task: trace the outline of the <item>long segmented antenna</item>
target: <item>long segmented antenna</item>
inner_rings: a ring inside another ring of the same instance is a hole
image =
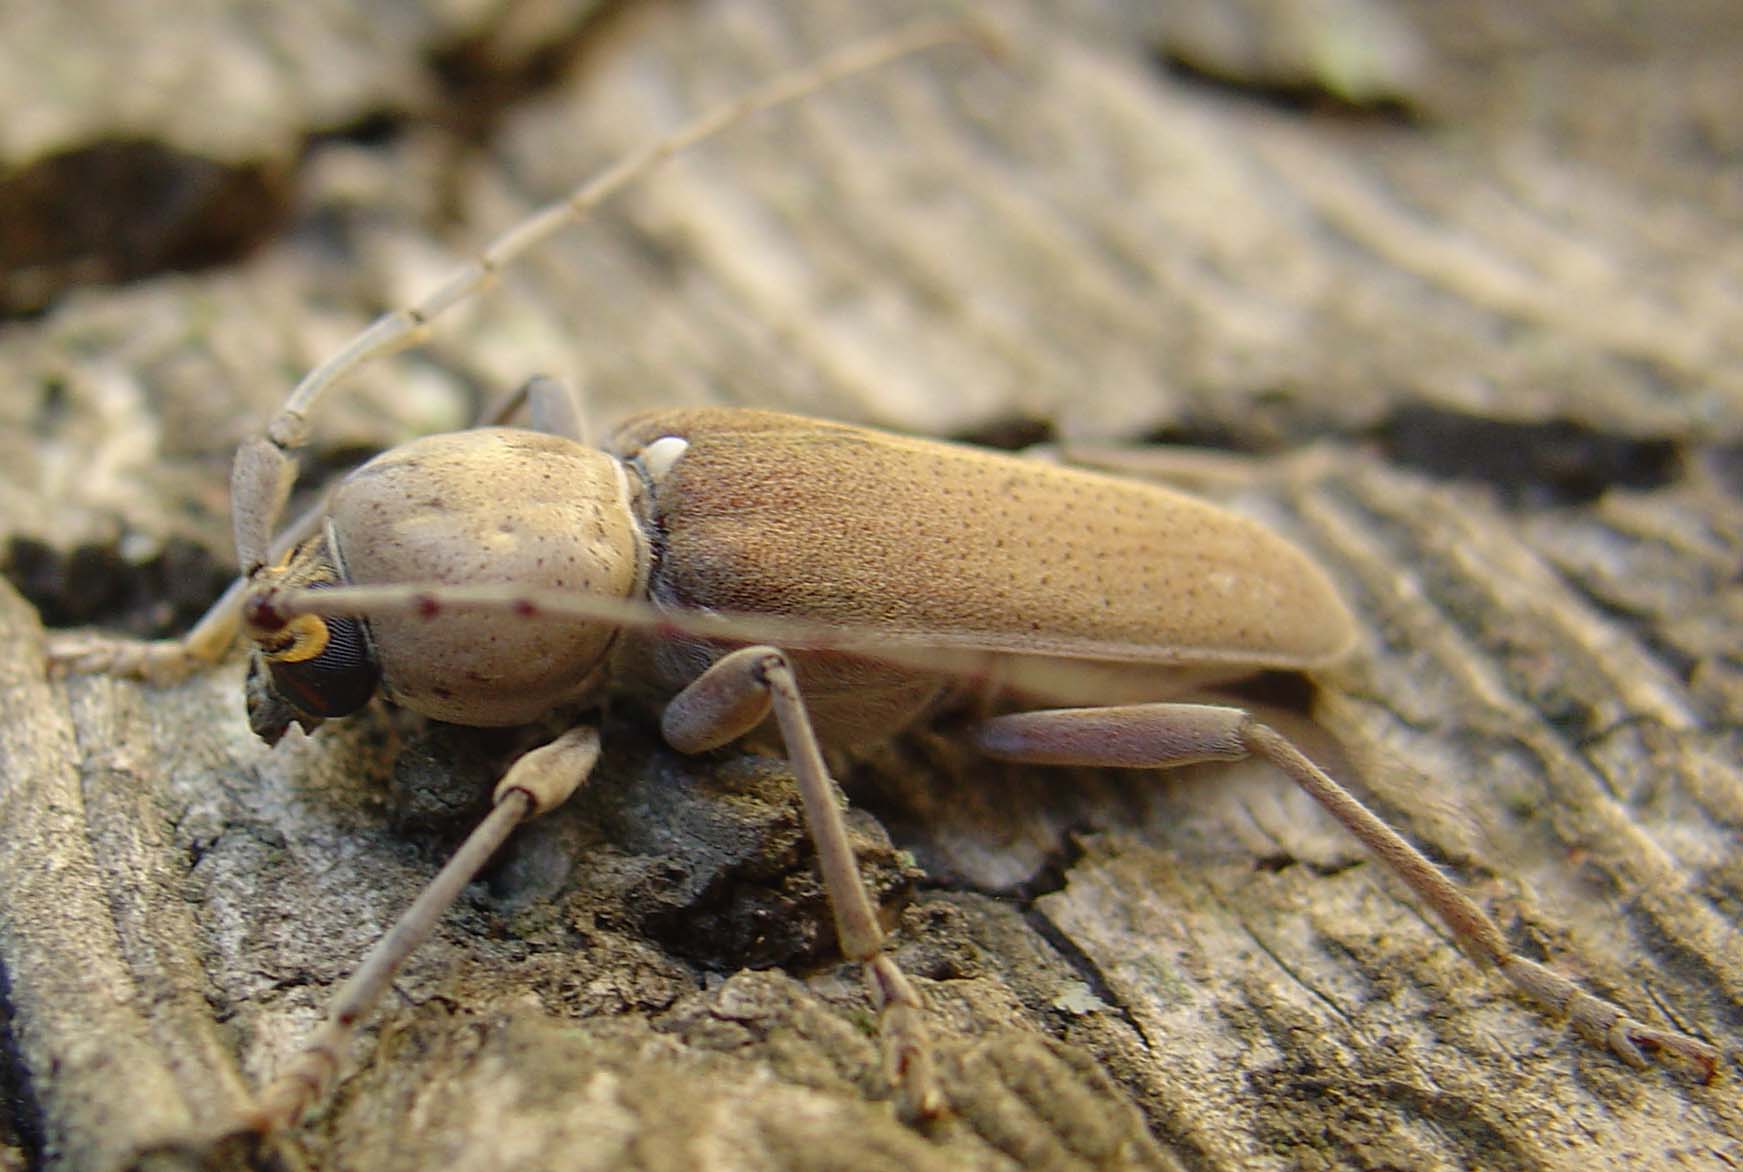
[[[243,626],[254,631],[277,631],[296,616],[414,617],[429,621],[457,613],[507,612],[527,620],[564,618],[645,631],[659,635],[778,645],[785,649],[829,651],[1039,695],[1049,694],[1048,679],[1064,676],[1073,692],[1096,687],[1105,675],[1123,679],[1132,663],[1166,667],[1153,646],[1136,649],[1129,643],[1071,640],[1055,645],[1030,640],[1024,645],[999,646],[999,636],[985,632],[951,633],[811,620],[767,613],[667,609],[649,600],[551,589],[531,589],[505,583],[426,586],[403,584],[349,585],[318,589],[280,588],[253,595],[244,603]],[[1251,651],[1229,652],[1207,647],[1179,651],[1179,661],[1198,667],[1221,662],[1251,669]],[[1312,664],[1279,660],[1277,666],[1304,669]]]
[[[324,392],[346,374],[367,361],[422,342],[433,319],[489,284],[495,273],[564,228],[584,222],[601,204],[671,158],[754,115],[804,98],[836,83],[925,49],[952,42],[975,42],[997,49],[990,29],[966,20],[922,22],[853,46],[804,69],[776,79],[702,115],[680,129],[626,157],[572,191],[567,197],[540,209],[496,238],[476,258],[461,265],[418,303],[382,315],[302,379],[260,436],[244,444],[237,453],[232,476],[233,525],[239,564],[244,575],[251,575],[265,562],[269,541],[296,477],[293,453],[307,442],[310,418]]]

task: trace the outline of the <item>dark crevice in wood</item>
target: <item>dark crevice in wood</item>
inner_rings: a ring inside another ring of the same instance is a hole
[[[305,142],[305,153],[327,143],[340,142],[366,147],[386,147],[398,140],[403,134],[408,121],[403,115],[387,109],[378,109],[364,113],[346,124],[312,134]]]
[[[442,93],[433,116],[458,138],[477,147],[487,143],[508,113],[517,106],[558,86],[584,66],[589,49],[608,39],[608,33],[629,6],[624,0],[610,1],[582,8],[583,15],[570,28],[538,37],[524,50],[505,42],[503,24],[432,52],[428,62]],[[512,29],[514,21],[503,22]]]
[[[1513,507],[1540,508],[1582,504],[1596,499],[1612,488],[1652,489],[1668,485],[1681,474],[1679,445],[1671,439],[1612,435],[1570,420],[1512,421],[1466,414],[1428,405],[1410,405],[1399,409],[1372,431],[1387,456],[1395,462],[1438,479],[1475,481],[1489,486]]]
[[[284,173],[269,162],[229,165],[148,140],[115,138],[52,155],[0,178],[0,317],[39,312],[67,289],[86,284],[126,282],[166,271],[193,272],[233,262],[273,235],[289,216],[291,188]]]
[[[1012,415],[990,421],[971,430],[949,437],[955,441],[1002,451],[1018,451],[1039,445],[1057,442],[1058,436],[1053,421],[1025,415]]]
[[[1304,76],[1299,78],[1240,76],[1163,47],[1152,56],[1158,70],[1172,79],[1213,93],[1263,105],[1289,114],[1337,117],[1344,120],[1411,126],[1422,125],[1427,119],[1422,111],[1400,96],[1382,96],[1358,101]]]
[[[26,1157],[26,1168],[44,1167],[45,1140],[45,1116],[33,1090],[33,1084],[20,1053],[14,1029],[14,1015],[10,979],[4,966],[0,964],[0,1143],[17,1143]]]
[[[1095,960],[1037,905],[1041,898],[1064,890],[1069,882],[1071,870],[1087,855],[1080,836],[1086,831],[1081,828],[1062,832],[1060,849],[1045,860],[1017,890],[988,890],[964,881],[948,882],[921,880],[918,891],[977,895],[1018,908],[1025,922],[1085,984],[1096,997],[1114,1010],[1125,1025],[1141,1036],[1138,1024],[1111,986]]]
[[[1122,1023],[1140,1037],[1144,1034],[1129,1008],[1117,994],[1096,961],[1075,942],[1071,937],[1040,910],[1031,907],[1024,914],[1025,921],[1054,951],[1070,970],[1080,978],[1095,997],[1111,1009]]]
[[[1141,436],[1136,442],[1141,445],[1158,445],[1170,447],[1196,448],[1255,455],[1259,451],[1250,436],[1215,422],[1187,418],[1149,432]]]
[[[338,141],[373,147],[388,146],[415,122],[440,124],[459,142],[482,146],[515,106],[562,83],[582,58],[584,51],[624,5],[610,2],[592,10],[561,36],[537,38],[525,53],[512,57],[485,35],[432,51],[428,60],[440,97],[431,110],[368,109],[339,126],[313,127],[291,154],[232,164],[144,137],[95,141],[41,159],[0,178],[0,318],[40,315],[68,290],[86,285],[126,283],[167,272],[196,272],[234,263],[284,229],[292,211],[297,166],[322,144]]]
[[[131,561],[121,553],[121,543],[79,546],[63,552],[34,537],[12,536],[0,551],[0,572],[37,608],[45,625],[53,627],[98,625],[139,637],[159,637],[185,631],[230,584],[234,572],[197,543],[173,538],[165,541],[154,555],[143,561]]]

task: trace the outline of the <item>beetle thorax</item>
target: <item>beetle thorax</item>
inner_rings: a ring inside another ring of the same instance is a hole
[[[627,476],[615,458],[560,437],[509,429],[484,429],[422,439],[388,451],[355,471],[336,491],[328,519],[330,543],[344,579],[358,585],[401,583],[418,586],[502,584],[506,589],[567,591],[621,598],[634,596],[645,582],[646,544],[632,514]],[[612,627],[561,617],[527,617],[510,603],[499,610],[369,620],[384,692],[399,703],[437,719],[472,725],[509,725],[535,720],[556,706],[577,701],[601,681],[604,663],[618,632]]]

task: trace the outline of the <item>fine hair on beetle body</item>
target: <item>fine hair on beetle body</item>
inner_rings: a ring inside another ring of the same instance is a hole
[[[619,426],[599,449],[583,444],[585,409],[571,386],[535,377],[472,430],[418,439],[385,452],[341,480],[310,514],[281,528],[296,461],[322,400],[355,366],[418,340],[440,313],[483,288],[495,273],[668,157],[750,114],[910,53],[969,38],[962,25],[927,23],[860,46],[706,115],[507,232],[416,306],[387,315],[314,370],[235,460],[233,506],[241,580],[186,639],[148,646],[65,639],[54,652],[63,667],[169,677],[224,657],[239,630],[253,646],[246,697],[251,728],[266,742],[355,713],[377,695],[431,719],[484,728],[527,725],[564,711],[590,712],[615,688],[657,697],[663,740],[682,754],[705,753],[755,733],[781,749],[795,778],[843,958],[861,965],[888,1081],[905,1117],[934,1118],[951,1110],[934,1070],[934,1031],[921,990],[896,964],[855,862],[824,751],[878,742],[942,712],[957,712],[973,749],[998,761],[1153,771],[1201,761],[1261,760],[1301,787],[1429,906],[1469,955],[1630,1065],[1661,1057],[1711,1079],[1720,1053],[1705,1041],[1649,1024],[1515,950],[1491,918],[1421,854],[1275,730],[1241,707],[1186,699],[1263,671],[1312,672],[1339,664],[1357,645],[1357,624],[1328,575],[1287,540],[1256,522],[1177,492],[1043,462],[772,412],[711,408],[644,412]],[[517,825],[566,801],[610,748],[587,717],[514,762],[495,787],[492,811],[336,995],[324,1026],[262,1092],[240,1129],[266,1134],[292,1126],[320,1101],[348,1060],[351,1041],[402,963]]]

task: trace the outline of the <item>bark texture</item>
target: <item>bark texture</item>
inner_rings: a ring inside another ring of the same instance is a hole
[[[943,49],[756,123],[678,161],[437,325],[428,347],[359,372],[321,415],[307,465],[322,474],[413,434],[462,426],[484,400],[540,371],[583,383],[601,421],[650,404],[742,403],[994,443],[1051,439],[1069,458],[1184,483],[1278,527],[1323,563],[1364,623],[1360,656],[1306,688],[1280,689],[1343,746],[1347,775],[1383,815],[1477,893],[1515,942],[1632,1010],[1728,1049],[1716,1083],[1626,1065],[1569,1034],[1459,956],[1441,927],[1280,778],[1260,768],[1200,768],[1165,777],[988,768],[941,731],[904,738],[845,770],[866,867],[896,927],[894,952],[930,999],[952,1117],[924,1131],[894,1119],[857,977],[839,958],[781,763],[740,751],[690,761],[659,747],[644,713],[613,712],[601,774],[571,805],[527,830],[410,964],[329,1105],[271,1153],[211,1152],[217,1167],[778,1169],[1730,1167],[1743,1162],[1737,1050],[1743,1027],[1743,503],[1743,31],[1728,0],[1639,5],[1347,1],[1148,4],[1010,0],[984,9],[1010,46],[1003,60]],[[226,581],[228,457],[306,370],[382,309],[407,302],[516,218],[685,116],[927,6],[757,1],[617,5],[380,4],[126,8],[57,31],[41,5],[0,9],[0,303],[21,315],[0,326],[0,536],[13,589],[0,588],[0,1171],[185,1164],[168,1141],[219,1126],[314,1025],[329,994],[466,831],[514,742],[375,711],[266,750],[242,720],[240,661],[175,688],[43,675],[40,621],[179,630]]]

